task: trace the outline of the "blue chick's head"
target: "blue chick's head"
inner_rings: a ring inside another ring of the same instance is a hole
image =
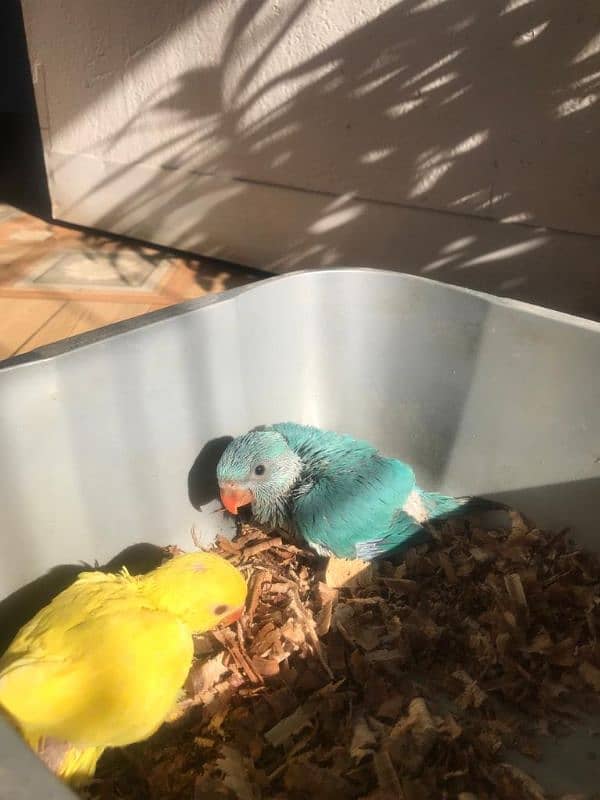
[[[302,461],[279,432],[269,428],[253,430],[236,438],[227,446],[217,465],[217,477],[222,503],[230,513],[237,514],[240,507],[251,504],[254,517],[260,522],[270,524],[281,524],[284,511],[290,493],[299,480],[302,469]]]

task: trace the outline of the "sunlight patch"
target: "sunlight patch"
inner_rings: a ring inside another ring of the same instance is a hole
[[[597,94],[593,93],[590,93],[584,96],[570,98],[562,103],[557,107],[556,112],[558,118],[563,118],[586,109],[595,104],[598,98]]]
[[[600,34],[596,34],[579,53],[574,59],[572,63],[579,63],[592,57],[600,53]]]
[[[388,117],[395,119],[405,115],[409,113],[416,108],[423,104],[423,98],[415,98],[415,99],[404,101],[391,107],[385,112]]]
[[[423,2],[419,5],[410,10],[409,14],[416,14],[431,10],[449,1],[447,0],[423,0]]]
[[[441,249],[441,253],[446,254],[454,253],[459,250],[462,250],[476,242],[476,236],[466,236],[458,239],[452,242],[445,246]]]
[[[519,212],[504,217],[499,220],[499,222],[504,223],[520,223],[527,222],[532,219],[532,214],[529,212]]]
[[[351,207],[329,214],[311,225],[308,229],[308,233],[319,234],[324,233],[347,224],[361,215],[364,209],[363,205],[356,205]]]
[[[450,83],[455,80],[459,77],[458,73],[454,72],[450,72],[433,80],[421,87],[421,91],[425,93],[433,91],[438,89]]]
[[[432,73],[448,64],[457,58],[463,51],[463,48],[452,51],[408,80],[403,85],[403,87],[408,87],[413,85]]]
[[[366,95],[380,87],[399,75],[399,74],[407,69],[407,66],[401,66],[389,72],[358,87],[354,92],[354,97],[361,97]]]
[[[546,21],[522,34],[518,35],[513,41],[513,46],[518,47],[529,44],[536,40],[547,27],[550,21]]]
[[[459,266],[461,269],[511,258],[539,248],[547,242],[547,237],[543,236],[532,240],[494,250],[470,260]]]
[[[508,4],[505,7],[501,13],[500,16],[510,13],[532,3],[534,0],[509,0]]]
[[[409,198],[416,198],[430,191],[452,167],[452,163],[448,161],[432,167],[423,174],[409,194]]]
[[[383,160],[388,157],[394,152],[394,148],[390,147],[377,150],[371,150],[364,154],[360,158],[360,162],[364,164],[369,164],[376,163]]]

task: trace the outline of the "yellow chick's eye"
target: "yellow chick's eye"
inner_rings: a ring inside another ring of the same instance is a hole
[[[215,607],[213,612],[216,616],[220,616],[226,613],[231,610],[229,605],[223,604]]]

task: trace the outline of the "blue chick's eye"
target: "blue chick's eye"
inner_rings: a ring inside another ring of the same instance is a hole
[[[255,467],[254,472],[257,476],[262,476],[265,472],[265,466],[261,464],[260,464]]]

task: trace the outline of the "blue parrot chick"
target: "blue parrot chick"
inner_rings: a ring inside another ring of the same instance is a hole
[[[261,524],[281,528],[301,537],[320,555],[342,558],[370,560],[413,542],[431,521],[469,513],[477,509],[507,508],[501,504],[479,498],[457,498],[424,491],[417,486],[413,469],[398,459],[384,457],[370,444],[346,435],[288,422],[256,428],[230,442],[217,464],[217,476],[221,499],[226,509],[236,515],[241,507],[250,505],[254,519]]]

